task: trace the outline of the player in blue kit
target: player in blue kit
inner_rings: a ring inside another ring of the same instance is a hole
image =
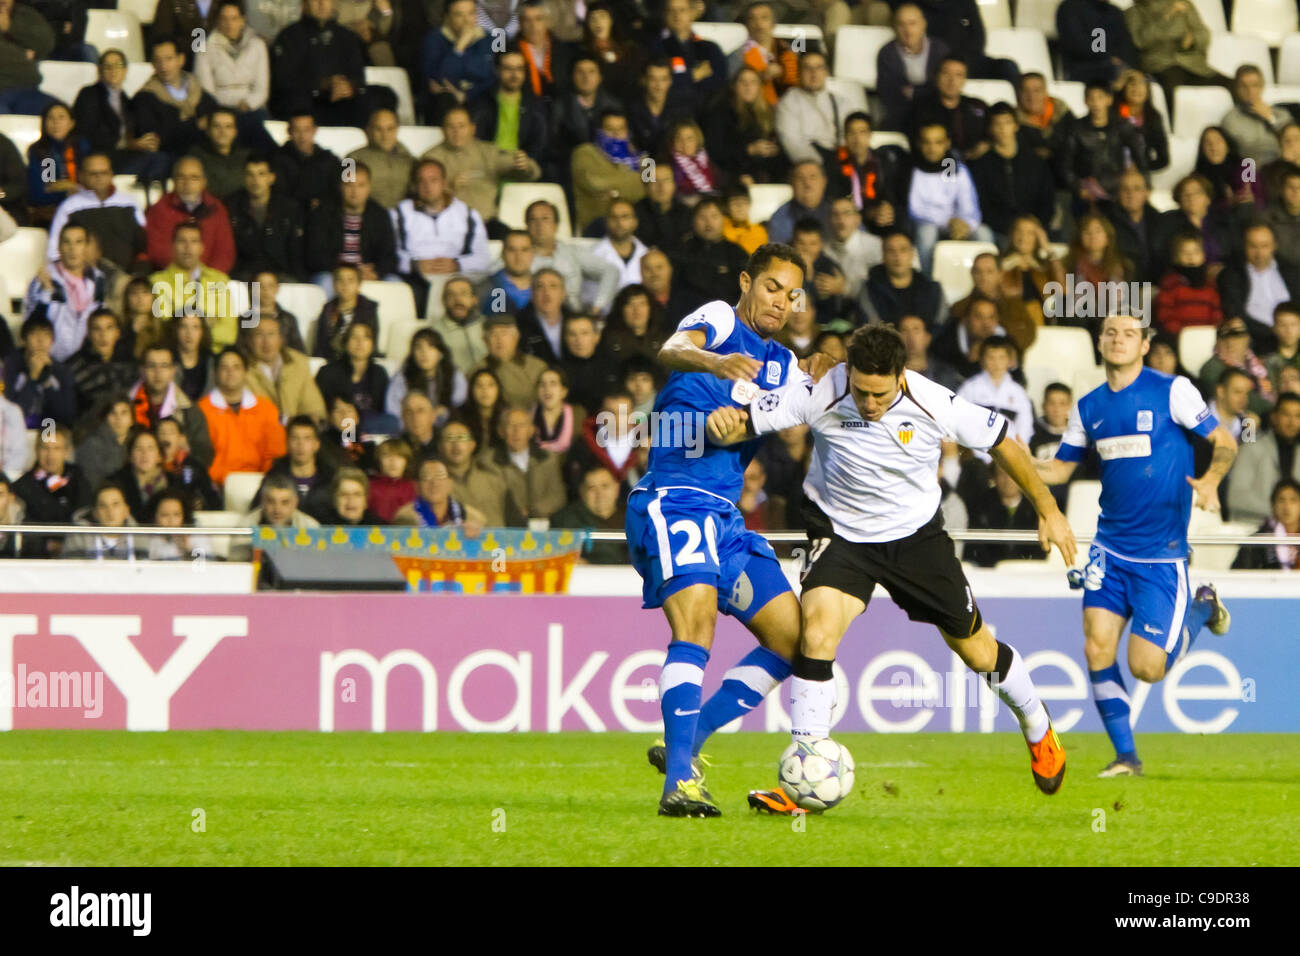
[[[1077,400],[1055,459],[1037,463],[1041,475],[1048,484],[1066,482],[1090,445],[1100,457],[1101,512],[1084,575],[1083,630],[1094,700],[1117,755],[1099,776],[1141,775],[1142,769],[1131,728],[1129,697],[1116,658],[1125,623],[1131,618],[1128,665],[1134,679],[1157,683],[1192,646],[1204,626],[1218,635],[1227,632],[1230,616],[1211,586],[1203,586],[1189,599],[1187,530],[1193,501],[1205,510],[1218,511],[1218,486],[1236,457],[1236,443],[1186,377],[1165,375],[1142,364],[1150,346],[1150,329],[1132,316],[1107,316],[1099,340],[1107,382]],[[1214,443],[1212,462],[1203,477],[1194,477],[1192,433]]]
[[[763,389],[776,388],[805,375],[792,352],[770,338],[782,328],[802,292],[804,273],[801,257],[788,245],[768,244],[756,249],[739,278],[741,295],[735,306],[719,300],[707,304],[682,320],[658,356],[673,373],[658,395],[651,420],[653,437],[647,472],[629,495],[625,528],[633,564],[643,579],[643,607],[664,609],[672,634],[659,684],[665,744],[650,749],[650,760],[667,775],[658,813],[668,816],[711,817],[720,815],[694,759],[703,740],[719,727],[747,713],[787,677],[800,632],[800,607],[770,545],[759,535],[746,529],[737,506],[745,470],[757,450],[757,441],[722,448],[704,441],[706,415],[722,404],[746,405]],[[701,686],[719,612],[735,617],[753,633],[760,644],[725,674],[722,689],[701,707]]]

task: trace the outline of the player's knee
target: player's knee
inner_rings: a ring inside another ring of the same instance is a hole
[[[1163,660],[1148,660],[1139,659],[1130,661],[1130,672],[1134,678],[1149,683],[1156,683],[1162,680],[1165,675],[1165,664]]]
[[[1108,642],[1085,636],[1084,649],[1085,659],[1089,669],[1094,671],[1104,669],[1114,663],[1115,655],[1115,648]]]
[[[840,639],[830,631],[811,625],[806,628],[803,636],[802,645],[804,655],[812,658],[826,660],[833,659]]]

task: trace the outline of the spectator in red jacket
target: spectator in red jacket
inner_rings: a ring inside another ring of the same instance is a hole
[[[1206,258],[1202,238],[1198,235],[1189,231],[1177,233],[1171,241],[1170,248],[1171,266],[1161,279],[1156,299],[1156,319],[1161,328],[1176,336],[1184,328],[1194,326],[1218,326],[1223,316],[1219,294],[1215,285],[1207,276]]]
[[[174,190],[160,198],[146,213],[147,256],[154,269],[163,269],[172,261],[172,239],[176,226],[184,222],[196,222],[201,230],[204,252],[203,264],[223,273],[230,274],[236,259],[236,248],[227,210],[221,202],[207,191],[207,181],[201,162],[196,158],[187,156],[178,160],[173,167]]]

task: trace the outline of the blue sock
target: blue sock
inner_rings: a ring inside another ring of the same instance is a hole
[[[1205,600],[1193,600],[1189,606],[1184,618],[1184,629],[1180,640],[1173,650],[1167,654],[1166,672],[1171,669],[1177,661],[1190,651],[1214,610],[1212,602]]]
[[[669,645],[659,684],[661,707],[664,724],[666,751],[666,767],[665,794],[675,789],[679,781],[691,779],[691,749],[700,715],[703,673],[709,657],[709,651],[698,645],[681,641],[673,641]]]
[[[747,713],[762,702],[764,698],[791,674],[791,664],[772,651],[760,646],[754,649],[725,673],[722,685],[703,706],[695,733],[693,753],[698,755],[704,743],[718,728]]]
[[[1116,750],[1117,758],[1133,760],[1137,758],[1130,718],[1130,703],[1118,663],[1114,663],[1103,670],[1089,672],[1093,690],[1094,700],[1108,735]]]

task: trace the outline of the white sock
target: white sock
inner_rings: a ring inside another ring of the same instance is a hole
[[[829,736],[832,713],[836,698],[835,680],[818,681],[797,677],[792,677],[791,710],[792,736],[795,740],[812,740],[825,738]]]
[[[985,675],[990,686],[1016,715],[1026,738],[1030,743],[1036,743],[1042,739],[1049,727],[1049,718],[1045,708],[1034,687],[1028,671],[1022,658],[1014,647],[999,642],[1000,647],[1007,647],[1011,653],[1011,661],[1004,680],[998,682],[996,673]]]

